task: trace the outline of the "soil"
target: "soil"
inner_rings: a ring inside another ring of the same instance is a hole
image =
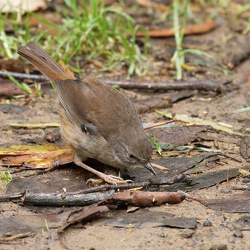
[[[249,237],[250,238],[249,221],[245,228],[242,227],[238,229],[231,224],[248,214],[250,210],[249,204],[246,204],[248,211],[244,213],[210,209],[197,201],[186,198],[182,203],[171,205],[167,204],[140,209],[139,211],[150,211],[157,216],[159,212],[173,215],[178,218],[191,218],[197,221],[196,228],[179,228],[168,226],[154,225],[152,217],[150,223],[139,226],[135,226],[128,223],[120,223],[122,218],[131,216],[125,209],[113,210],[85,223],[78,223],[70,227],[62,234],[57,233],[59,222],[54,226],[48,219],[48,228],[44,219],[42,219],[35,230],[35,219],[31,227],[31,232],[11,227],[12,235],[25,232],[27,237],[22,237],[7,241],[3,239],[9,236],[8,231],[3,229],[4,219],[29,217],[48,214],[48,209],[45,214],[42,209],[24,205],[19,201],[0,202],[1,224],[0,249],[123,249],[234,249],[245,250],[250,249]],[[181,95],[176,101],[171,101],[169,105],[160,110],[166,113],[181,114],[230,125],[233,130],[244,133],[247,137],[249,133],[249,111],[237,112],[238,109],[249,106],[250,102],[249,78],[250,52],[249,46],[250,40],[249,36],[243,34],[234,26],[229,17],[222,17],[218,21],[216,29],[204,34],[187,36],[183,42],[188,46],[193,45],[210,47],[208,51],[214,56],[212,60],[215,64],[210,67],[206,66],[197,66],[196,71],[185,71],[184,79],[188,81],[201,80],[213,80],[221,84],[230,78],[231,82],[225,85],[221,92],[188,90],[182,91],[152,91],[134,90],[141,104],[143,105],[143,97],[140,101],[141,94],[151,95],[160,100],[163,96],[172,100],[174,96]],[[42,90],[43,94],[42,98],[31,96],[21,99],[1,97],[0,118],[1,147],[24,144],[34,145],[46,142],[44,134],[59,133],[59,128],[32,129],[12,128],[6,124],[11,123],[34,123],[59,122],[55,104],[55,93],[47,84]],[[242,153],[242,137],[237,135],[230,135],[222,131],[216,131],[214,140],[203,140],[200,144],[211,149],[218,149],[230,156],[241,160],[241,162],[221,157],[214,165],[215,170],[235,168],[242,169],[249,166],[247,159]],[[149,56],[150,68],[147,75],[137,80],[151,82],[172,82],[174,78],[173,73],[174,71],[169,62],[171,52],[174,47],[167,45],[173,43],[173,38],[151,39],[155,54]],[[218,198],[229,197],[233,194],[244,194],[249,195],[249,191],[233,190],[234,186],[246,187],[244,183],[248,180],[249,172],[247,176],[241,175],[209,187],[190,191],[188,194],[194,197],[204,198]],[[203,155],[203,150],[192,149],[179,151],[175,150],[166,150],[162,153],[164,158],[171,157],[181,158],[193,155]],[[161,122],[165,119],[153,111],[141,112],[142,122]],[[85,171],[69,163],[65,169],[60,167],[54,171],[68,171],[76,173],[79,178],[74,180],[78,183],[81,182],[81,175],[87,175]],[[14,173],[13,179],[25,178],[29,175],[35,175],[37,170]],[[50,213],[60,214],[70,208],[59,210],[52,207]],[[202,61],[201,57],[196,57],[189,55],[187,61],[191,63],[197,58]],[[63,140],[57,140],[56,145],[64,145]],[[175,126],[187,126],[181,122],[177,122]],[[139,222],[145,222],[143,212]],[[103,79],[111,77],[107,74],[102,74]],[[236,57],[243,54],[242,59],[237,61]],[[155,151],[153,159],[160,158]],[[5,193],[7,188],[2,188],[0,193]],[[231,75],[224,74],[230,68]],[[42,178],[49,178],[46,172]],[[4,187],[5,183],[1,181],[0,185]],[[195,145],[193,141],[188,145]],[[189,174],[191,178],[196,174]],[[231,69],[228,65],[233,65]]]

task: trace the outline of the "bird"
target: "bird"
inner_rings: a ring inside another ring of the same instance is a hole
[[[93,173],[106,182],[110,184],[115,184],[126,183],[128,181],[114,175],[108,175],[91,167],[84,163],[88,158],[92,158],[113,167],[121,170],[128,169],[135,167],[144,167],[156,176],[156,174],[150,162],[152,154],[152,144],[144,130],[138,113],[133,103],[124,95],[118,90],[106,83],[93,77],[82,77],[74,75],[70,72],[57,64],[43,49],[33,42],[30,42],[23,46],[18,47],[18,54],[26,59],[55,84],[57,94],[58,106],[58,111],[60,118],[60,132],[64,141],[72,147],[74,151],[74,163],[79,166]]]

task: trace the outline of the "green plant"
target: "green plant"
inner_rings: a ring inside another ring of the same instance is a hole
[[[191,53],[211,58],[211,56],[207,53],[203,51],[195,49],[183,49],[182,46],[183,39],[186,26],[189,0],[185,0],[182,2],[184,11],[181,28],[178,20],[180,19],[179,15],[179,11],[180,5],[179,0],[174,0],[173,7],[173,22],[175,37],[176,49],[173,56],[171,60],[174,65],[175,65],[176,71],[176,79],[178,80],[182,79],[182,66],[184,65],[185,61],[185,54],[187,53]]]
[[[42,98],[41,86],[42,85],[38,84],[35,80],[34,85],[36,93],[39,98]]]
[[[151,136],[149,136],[150,141],[151,141],[156,149],[158,154],[161,156],[162,156],[162,147],[159,141],[154,138]]]
[[[105,1],[91,0],[88,6],[85,0],[80,1],[82,9],[80,12],[79,3],[75,0],[64,0],[67,5],[73,14],[65,17],[62,24],[59,29],[59,35],[56,39],[57,46],[54,54],[60,55],[63,51],[63,59],[66,63],[71,60],[74,56],[86,54],[89,59],[100,57],[100,56],[106,58],[107,65],[102,69],[103,71],[112,69],[118,64],[123,64],[128,67],[127,75],[130,76],[134,73],[140,74],[144,71],[146,56],[145,58],[146,48],[144,48],[144,56],[141,52],[139,47],[136,43],[135,33],[141,27],[134,24],[134,20],[127,14],[113,7],[105,7]]]
[[[16,50],[17,47],[23,44],[31,39],[30,33],[29,14],[27,14],[25,19],[24,21],[25,25],[23,26],[22,27],[20,13],[14,12],[10,14],[9,13],[3,14],[0,8],[0,16],[1,14],[0,23],[0,56],[3,57],[11,59],[17,59],[18,57]],[[9,35],[9,31],[7,34],[6,28],[7,24],[10,29],[11,29],[12,35]]]
[[[9,170],[9,166],[8,166],[5,171],[5,172],[0,171],[0,176],[1,180],[5,182],[5,186],[6,185],[12,180],[12,176]]]
[[[16,51],[17,47],[24,44],[29,41],[44,43],[42,47],[48,51],[56,60],[60,60],[67,64],[73,57],[76,62],[76,66],[71,68],[74,72],[81,73],[78,62],[83,60],[83,54],[88,59],[105,58],[105,66],[101,69],[104,71],[112,69],[119,64],[127,68],[127,75],[128,77],[135,73],[139,75],[144,73],[147,67],[146,60],[147,51],[146,46],[141,50],[137,43],[135,34],[138,29],[143,29],[140,25],[135,25],[135,21],[127,14],[118,8],[105,6],[105,0],[95,0],[89,1],[83,0],[79,1],[75,0],[64,0],[67,7],[63,9],[64,18],[62,19],[62,23],[58,25],[50,22],[38,14],[31,12],[23,16],[18,13],[4,14],[0,12],[1,16],[0,23],[0,56],[7,58],[14,59],[18,58]],[[32,37],[29,31],[33,29],[30,25],[30,18],[31,14],[41,21],[49,25],[47,29]],[[6,33],[5,28],[7,23],[12,26],[11,35]],[[51,35],[48,31],[51,29],[57,30],[57,35]]]
[[[19,87],[28,93],[31,94],[32,92],[31,88],[25,83],[24,82],[20,83],[12,76],[7,72],[6,73],[7,75],[10,80]]]

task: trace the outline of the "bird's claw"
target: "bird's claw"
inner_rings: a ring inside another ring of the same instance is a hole
[[[88,179],[87,183],[90,183],[94,185],[99,185],[103,182],[105,181],[106,182],[110,184],[116,185],[117,184],[123,184],[132,183],[132,180],[124,180],[120,177],[112,175],[101,174],[103,175],[99,176],[102,179],[92,179],[94,178]]]

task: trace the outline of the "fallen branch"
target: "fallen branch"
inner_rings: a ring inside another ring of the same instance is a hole
[[[15,78],[20,79],[28,79],[40,81],[49,81],[48,78],[42,75],[32,74],[28,74],[13,72],[7,71],[3,70],[5,71],[0,70],[0,77],[9,78],[8,75],[10,75]]]
[[[30,237],[35,235],[35,233],[33,232],[27,232],[25,233],[20,233],[15,235],[3,237],[0,238],[0,244],[3,243],[4,243],[8,242],[13,241],[27,237]]]
[[[0,202],[7,201],[23,197],[25,193],[23,192],[18,192],[20,193],[5,194],[0,194]]]
[[[81,190],[73,192],[67,192],[43,193],[34,193],[30,191],[23,192],[10,194],[0,194],[0,201],[5,201],[24,197],[23,198],[23,203],[26,204],[38,205],[55,206],[84,206],[98,202],[113,194],[116,190],[120,190],[136,188],[142,188],[151,185],[171,185],[178,182],[182,181],[186,176],[182,174],[178,174],[170,178],[162,176],[157,176],[152,178],[148,181],[137,183],[120,184],[116,185],[111,185],[107,184],[99,186]]]
[[[190,24],[186,26],[184,34],[185,35],[201,34],[206,33],[216,28],[215,22],[211,19],[206,19],[204,23],[202,24]],[[164,28],[166,29],[148,30],[147,33],[150,37],[173,37],[174,35],[174,29],[172,28]],[[139,31],[136,34],[137,37],[143,37],[145,36],[145,32]]]
[[[164,82],[160,83],[146,82],[132,82],[120,81],[106,80],[102,80],[109,84],[113,85],[117,85],[122,88],[127,88],[148,89],[152,89],[173,90],[204,90],[208,91],[221,92],[222,90],[222,86],[218,83],[214,81],[209,80],[199,81],[187,82],[183,81],[175,82]]]
[[[117,85],[122,88],[146,89],[151,89],[174,90],[201,90],[218,92],[222,92],[223,88],[223,85],[228,83],[232,81],[233,80],[229,80],[221,84],[214,81],[209,80],[199,81],[187,82],[183,81],[175,82],[165,82],[159,83],[147,82],[119,81],[103,79],[104,82],[111,85]],[[13,72],[8,72],[8,74],[18,79],[29,79],[33,80],[49,82],[49,80],[45,77],[41,75],[28,74],[24,74]],[[0,76],[8,78],[6,71],[0,71]],[[3,94],[7,95],[5,90]]]
[[[84,206],[96,203],[102,200],[103,200],[114,193],[114,190],[108,190],[110,191],[102,192],[98,192],[86,194],[67,194],[66,192],[62,193],[35,193],[28,191],[27,190],[23,200],[24,205],[25,204],[39,206]]]
[[[111,205],[115,205],[120,204],[137,206],[142,207],[153,206],[157,206],[168,203],[169,204],[177,204],[181,202],[185,199],[185,195],[183,193],[177,192],[152,192],[142,191],[130,190],[126,190],[126,191],[113,194],[104,201],[100,203],[102,205],[107,204]]]
[[[62,233],[67,227],[78,222],[83,221],[89,220],[97,217],[102,213],[109,211],[108,205],[131,205],[143,207],[150,206],[158,206],[166,203],[173,204],[177,204],[181,202],[185,199],[185,195],[180,192],[150,192],[142,191],[126,190],[126,191],[113,194],[113,195],[102,201],[97,204],[95,204],[79,209],[74,212],[80,212],[75,217],[64,224],[58,229],[58,233]]]

